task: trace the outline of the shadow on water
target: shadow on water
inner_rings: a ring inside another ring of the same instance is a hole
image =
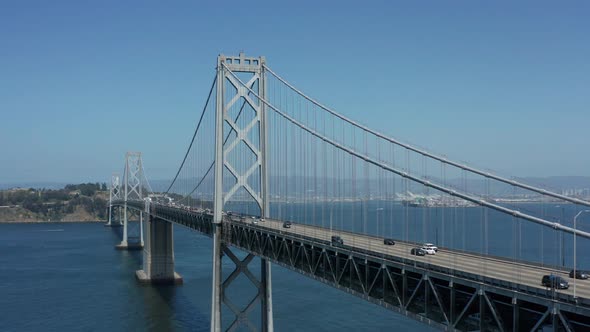
[[[190,285],[143,285],[135,280],[137,291],[143,298],[144,312],[146,320],[145,325],[146,329],[152,331],[176,331],[180,330],[201,331],[209,331],[209,315],[204,315],[202,311],[197,308],[188,296],[179,291],[177,287],[190,287]],[[135,251],[121,251],[121,259],[126,271],[134,274],[136,270],[142,269],[143,263],[143,250]],[[111,227],[111,231],[119,242],[123,237],[123,227]]]
[[[113,234],[115,234],[117,239],[121,240],[123,236],[123,227],[121,226],[119,227],[104,227],[110,229]]]

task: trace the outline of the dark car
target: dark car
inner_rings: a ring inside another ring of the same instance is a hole
[[[553,275],[544,275],[542,278],[542,285],[546,287],[548,287],[560,289],[568,289],[569,285],[567,281],[563,278],[559,276]]]
[[[291,228],[291,223],[289,222],[284,222],[283,224],[283,228]]]
[[[420,248],[412,248],[410,252],[412,255],[421,256],[425,256],[426,254],[426,252]]]
[[[331,239],[331,243],[334,245],[343,245],[343,239],[339,236],[332,236]]]
[[[393,239],[385,238],[383,242],[384,242],[384,245],[395,245],[395,243]]]
[[[589,277],[588,272],[586,271],[580,270],[576,270],[575,273],[575,278],[578,279],[588,279]],[[574,278],[574,270],[571,270],[569,274],[570,279],[571,278]]]

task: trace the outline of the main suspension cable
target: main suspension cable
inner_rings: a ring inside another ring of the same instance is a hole
[[[178,177],[186,161],[195,140],[197,134],[201,125],[204,115],[205,114],[214,88],[217,80],[217,75],[216,75],[211,86],[206,102],[199,119],[197,126],[195,130],[188,148],[181,164],[174,178],[165,193],[168,194]]]
[[[198,183],[192,190],[192,191],[180,200],[181,202],[192,195],[200,186],[203,182],[204,180],[213,168],[213,167],[215,163],[215,159],[210,165],[208,169],[202,177],[201,179]],[[235,123],[239,120],[240,116],[241,115],[246,104],[246,101],[244,101],[235,119],[234,118],[234,123]],[[224,140],[223,145],[225,145],[234,130],[230,125],[230,130],[227,134]]]
[[[263,64],[264,68],[279,80],[301,96],[334,116],[348,123],[372,134],[391,143],[404,147],[412,151],[459,168],[476,174],[518,187],[549,196],[574,203],[590,207],[590,202],[575,198],[570,197],[552,192],[547,190],[529,185],[480,170],[469,166],[465,164],[458,163],[448,159],[431,153],[427,151],[402,142],[375,131],[340,114],[318,102],[305,94],[296,88],[265,65]]]

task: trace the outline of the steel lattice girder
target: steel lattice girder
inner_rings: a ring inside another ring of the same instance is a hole
[[[428,324],[447,330],[460,330],[464,328],[492,328],[501,331],[515,330],[515,326],[530,328],[535,327],[529,321],[534,318],[534,324],[542,325],[552,315],[557,327],[572,331],[571,326],[580,322],[574,323],[568,318],[576,314],[552,306],[545,306],[546,314],[529,314],[526,320],[520,313],[520,321],[514,321],[512,311],[511,298],[497,293],[499,289],[493,286],[449,276],[445,276],[408,265],[379,262],[352,254],[345,249],[332,247],[328,244],[315,244],[262,230],[255,226],[233,223],[228,223],[230,235],[229,240],[231,244],[248,252],[253,253],[312,278]],[[526,306],[534,307],[540,304],[527,301],[527,297],[520,294],[518,301],[520,309]],[[474,317],[479,317],[479,325],[473,326]],[[467,296],[467,301],[459,300]]]

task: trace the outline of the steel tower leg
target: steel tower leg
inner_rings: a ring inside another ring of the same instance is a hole
[[[264,77],[264,58],[246,58],[242,52],[238,57],[219,56],[217,66],[217,84],[215,144],[215,186],[213,222],[214,226],[213,243],[213,265],[211,331],[222,331],[221,310],[223,304],[235,314],[235,319],[227,330],[231,330],[244,324],[251,329],[255,328],[248,316],[255,304],[260,302],[261,310],[261,331],[274,332],[272,305],[271,263],[261,259],[261,275],[259,280],[247,269],[254,256],[250,254],[241,261],[223,242],[225,229],[222,218],[223,205],[240,189],[245,190],[259,206],[261,219],[269,216],[268,185],[266,154],[266,118],[264,104],[250,95],[248,88],[258,89],[257,93],[262,98],[266,98],[266,89]],[[258,293],[245,308],[239,308],[231,302],[225,291],[235,278],[242,273],[258,288]],[[256,160],[245,173],[241,173],[240,168],[232,167],[231,161],[225,158],[237,145],[242,140],[255,155]],[[229,116],[228,110],[240,99],[253,110],[255,115],[243,129]],[[229,277],[222,282],[222,256],[229,257],[234,263],[236,267]],[[224,129],[227,124],[237,134],[233,142],[228,142],[227,146],[223,145]],[[223,171],[231,173],[237,180],[224,194]],[[252,73],[249,81],[245,83],[246,89],[231,72]],[[250,186],[248,179],[253,174],[259,174],[259,190]],[[259,146],[248,141],[248,137],[253,134],[259,136]],[[224,91],[227,83],[234,85],[236,91]]]
[[[221,229],[223,202],[223,139],[224,117],[223,93],[224,91],[224,69],[221,63],[221,57],[218,57],[217,72],[216,111],[215,121],[216,125],[215,134],[215,170],[214,174],[215,178],[214,206],[213,227],[213,257],[212,261],[213,265],[212,278],[211,332],[221,332],[221,300],[222,296],[221,283],[221,277],[222,273],[221,264]]]
[[[126,199],[123,208],[123,238],[121,242],[118,247],[120,248],[127,247],[128,243],[128,215],[127,202]]]
[[[128,191],[129,169],[129,153],[127,153],[126,158],[124,174],[124,208],[123,215],[124,213],[123,228],[124,226],[123,233],[123,238],[121,244],[117,248],[123,249],[127,248],[128,244],[128,217],[127,212],[128,214],[127,207]]]
[[[109,204],[108,213],[108,221],[106,225],[110,226],[112,223],[112,204]]]
[[[266,152],[268,143],[267,132],[267,122],[266,105],[260,101],[260,136],[261,182],[261,196],[262,200],[261,215],[264,218],[270,218],[269,182],[267,169],[268,165]],[[274,331],[274,326],[272,304],[272,292],[271,263],[263,258],[261,261],[261,277],[263,290],[262,303],[262,331]],[[267,98],[266,74],[263,67],[265,59],[261,58],[261,63],[259,85],[259,90],[262,100]]]
[[[261,286],[260,284],[262,295],[261,299],[262,303],[261,313],[262,315],[262,331],[268,332],[269,331],[274,331],[273,311],[272,306],[272,285],[271,270],[271,266],[269,261],[265,259],[261,259]]]
[[[143,248],[144,244],[143,227],[143,212],[140,212],[139,226],[140,228],[140,239],[139,237],[140,244]]]
[[[221,248],[221,225],[217,224],[214,224],[213,247],[213,260],[212,301],[211,324],[211,332],[221,332],[221,299],[222,295],[221,282],[221,277],[222,273],[221,264],[222,255]]]

